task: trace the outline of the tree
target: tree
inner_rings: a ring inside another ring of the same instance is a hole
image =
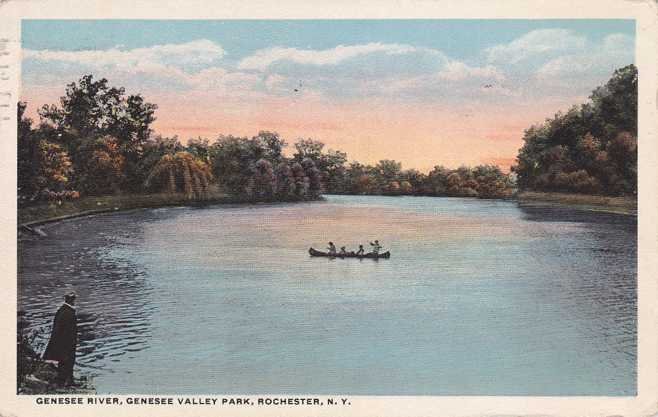
[[[164,137],[160,135],[148,139],[143,146],[143,153],[137,167],[139,172],[137,175],[138,178],[147,178],[155,165],[161,160],[164,155],[173,155],[179,152],[186,150],[180,142],[177,136],[169,137]]]
[[[253,177],[251,179],[250,186],[248,189],[248,195],[259,200],[271,200],[275,196],[276,190],[276,177],[271,162],[265,159],[259,159],[255,165]]]
[[[348,180],[346,176],[347,172],[345,165],[347,161],[347,153],[340,151],[330,150],[323,152],[325,145],[321,142],[310,138],[308,139],[300,139],[294,144],[296,151],[293,155],[293,161],[301,163],[304,159],[310,159],[319,171],[324,189],[331,193],[341,193],[346,192],[349,187],[346,183]]]
[[[405,181],[400,182],[400,194],[407,195],[412,194],[414,189],[413,190],[413,186],[409,181],[403,180]]]
[[[78,150],[77,155],[79,159],[78,168],[75,182],[78,189],[86,194],[91,195],[119,194],[122,183],[125,181],[124,171],[125,163],[125,158],[121,152],[119,142],[117,138],[110,136],[103,136],[85,142]]]
[[[252,173],[248,171],[249,165],[259,159],[249,147],[248,139],[231,136],[221,136],[211,148],[211,157],[213,173],[220,183],[231,193],[238,195],[242,193],[247,189],[249,180]]]
[[[321,142],[309,138],[307,139],[300,139],[296,142],[294,146],[296,151],[293,155],[293,160],[300,163],[304,159],[308,158],[316,162],[320,160],[322,156],[322,151],[325,145]]]
[[[206,198],[209,190],[209,185],[212,180],[212,174],[210,169],[206,163],[195,158],[189,152],[181,151],[172,155],[168,154],[164,155],[161,159],[154,167],[146,180],[145,187],[154,191],[173,193],[184,193],[188,199],[201,198]]]
[[[255,146],[262,151],[262,158],[274,164],[275,164],[281,161],[283,157],[282,153],[287,144],[280,136],[277,132],[261,131],[251,139]]]
[[[32,129],[32,120],[25,117],[26,103],[22,102],[18,102],[17,107],[17,114],[18,126],[17,137],[17,163],[18,167],[17,190],[19,198],[23,200],[27,199],[32,200],[36,199],[40,190],[37,184],[36,176],[38,175],[40,150],[39,141]]]
[[[616,168],[615,172],[619,175],[619,181],[612,185],[618,188],[620,193],[637,193],[637,138],[629,132],[621,132],[607,144],[606,151],[608,159]]]
[[[374,167],[379,181],[381,181],[384,185],[392,181],[395,181],[399,179],[401,173],[401,169],[402,165],[398,162],[393,160],[380,160],[378,164]]]
[[[204,162],[209,163],[210,161],[209,140],[204,138],[199,137],[194,139],[190,139],[185,147],[185,150],[192,154],[196,158]]]
[[[228,136],[220,136],[216,142],[210,147],[209,151],[213,172],[221,184],[230,192],[237,195],[241,194],[253,187],[253,178],[256,173],[256,165],[259,160],[266,160],[273,166],[277,165],[283,160],[282,151],[286,143],[275,133],[261,132],[252,138]]]
[[[42,198],[53,200],[56,199],[60,200],[67,197],[78,198],[77,192],[69,193],[67,186],[73,171],[72,164],[65,150],[58,144],[52,143],[45,140],[40,140],[38,144],[37,167],[37,172],[34,178],[35,183],[34,188],[38,190]]]
[[[300,200],[305,199],[309,192],[309,186],[310,186],[308,177],[306,177],[304,169],[300,163],[296,162],[292,164],[291,169],[294,180],[295,186],[295,197]]]
[[[595,126],[592,132],[611,140],[619,133],[623,131],[628,132],[633,136],[637,136],[637,108],[638,91],[637,87],[638,77],[637,68],[632,64],[625,67],[615,70],[610,80],[603,86],[596,88],[590,96],[593,110],[592,121]]]
[[[77,82],[67,85],[65,95],[61,97],[59,105],[44,105],[39,112],[45,129],[53,129],[60,142],[64,144],[76,163],[80,160],[76,156],[78,150],[85,141],[93,141],[102,136],[111,136],[117,139],[118,148],[125,160],[124,168],[126,181],[123,187],[130,191],[138,191],[144,179],[138,177],[141,172],[138,168],[144,145],[152,133],[151,126],[155,119],[156,105],[145,101],[139,94],[126,96],[124,87],[109,87],[107,79],[94,80],[92,75],[85,75]]]
[[[447,191],[449,186],[448,181],[448,177],[450,174],[450,170],[442,166],[438,165],[433,168],[429,173],[427,179],[425,187],[429,195],[445,195]]]
[[[508,191],[511,187],[508,177],[502,173],[499,167],[494,165],[482,165],[474,167],[473,171],[474,179],[476,185],[475,188],[479,198],[499,198],[509,195]]]
[[[126,96],[124,87],[110,87],[106,78],[95,81],[92,75],[84,75],[79,81],[68,84],[66,89],[65,96],[60,97],[60,105],[49,105],[43,106],[39,113],[44,120],[51,123],[60,131],[74,131],[82,138],[106,134],[115,136],[126,151],[138,151],[140,146],[147,140],[151,132],[151,125],[155,119],[154,113],[158,106],[146,102],[139,94]]]
[[[357,177],[354,189],[357,194],[374,194],[378,193],[378,188],[375,180],[373,176],[366,174],[362,174]]]
[[[322,179],[320,171],[316,168],[315,164],[312,159],[308,158],[304,158],[301,163],[305,176],[308,180],[307,198],[315,199],[319,197],[323,190]]]
[[[79,192],[70,189],[70,181],[74,171],[70,157],[64,148],[59,144],[54,142],[41,131],[32,130],[32,120],[25,117],[26,104],[20,101],[17,106],[18,127],[17,136],[17,157],[18,171],[17,192],[20,203],[28,203],[44,199],[49,200],[59,200],[79,197]]]
[[[415,194],[420,195],[429,194],[426,185],[428,176],[414,169],[409,169],[401,172],[401,178],[404,180],[400,183],[401,189],[401,193],[406,194]]]
[[[296,185],[294,176],[290,165],[286,162],[282,162],[277,165],[275,172],[276,180],[276,195],[277,199],[285,201],[290,200],[295,198]]]
[[[590,102],[571,109],[565,114],[561,113],[539,125],[526,130],[523,138],[524,144],[520,150],[513,171],[518,177],[518,185],[522,189],[552,190],[570,192],[591,192],[615,195],[636,193],[637,187],[637,70],[633,64],[615,71],[606,84],[595,89],[590,96]]]
[[[386,194],[395,195],[399,195],[400,193],[400,183],[397,181],[390,181],[387,185],[385,191]]]

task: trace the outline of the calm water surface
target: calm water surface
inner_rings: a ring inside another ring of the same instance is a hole
[[[78,369],[92,375],[99,393],[184,394],[276,394],[280,393],[393,395],[634,395],[636,391],[636,218],[555,208],[520,207],[514,202],[450,198],[413,198],[330,196],[322,203],[196,208],[163,208],[77,219],[43,226],[49,237],[19,241],[19,308],[25,310],[33,329],[49,333],[53,315],[65,290],[74,288],[79,293],[78,312],[81,323]],[[329,240],[352,247],[378,238],[392,253],[391,260],[373,260],[309,258],[307,247],[324,248]]]

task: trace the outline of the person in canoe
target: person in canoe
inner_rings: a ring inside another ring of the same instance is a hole
[[[328,251],[329,255],[336,255],[337,252],[336,247],[333,242],[329,242]]]
[[[346,246],[344,246],[340,248],[340,250],[339,255],[343,256],[353,254],[353,252],[349,252],[346,250]]]
[[[359,248],[357,252],[356,253],[357,256],[363,256],[365,253],[363,245],[359,245]]]
[[[373,242],[370,242],[370,244],[372,248],[372,253],[377,256],[382,248],[383,247],[379,244],[378,240],[375,240],[373,244]]]

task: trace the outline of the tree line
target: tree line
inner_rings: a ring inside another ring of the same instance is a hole
[[[323,142],[308,138],[296,141],[292,157],[283,154],[288,143],[275,132],[263,131],[252,137],[220,136],[213,142],[203,138],[190,139],[185,145],[175,137],[155,135],[152,129],[157,105],[147,102],[140,94],[127,94],[125,89],[110,86],[106,79],[95,80],[92,75],[85,75],[79,81],[68,84],[58,104],[45,105],[38,110],[39,120],[38,125],[25,115],[27,103],[18,102],[18,190],[19,204],[23,205],[45,201],[61,201],[87,195],[93,196],[126,193],[184,193],[189,199],[204,199],[215,189],[252,200],[267,201],[288,201],[316,199],[323,193],[406,195],[432,195],[498,197],[511,194],[512,180],[496,166],[486,165],[473,168],[462,167],[452,170],[437,165],[428,175],[412,169],[403,170],[400,162],[384,159],[374,166],[349,161],[345,152],[325,149]]]
[[[517,163],[512,169],[518,176],[519,189],[614,195],[637,195],[637,69],[633,64],[616,70],[609,81],[592,92],[589,101],[579,106],[575,106],[565,113],[557,113],[554,117],[526,130],[523,138],[524,144],[517,157]]]
[[[239,196],[254,199],[304,200],[318,198],[322,190],[319,173],[311,160],[304,158],[293,160],[284,157],[282,153],[285,143],[276,133],[262,132],[251,138],[221,137],[211,145],[207,139],[192,139],[184,146],[177,137],[169,138],[154,134],[152,129],[157,105],[145,101],[141,95],[127,95],[123,88],[111,87],[106,79],[94,80],[92,75],[85,75],[77,82],[67,85],[66,92],[57,105],[46,105],[38,110],[39,124],[26,117],[26,103],[18,102],[18,192],[19,204],[23,205],[45,201],[59,201],[78,198],[85,195],[108,195],[124,193],[183,193],[190,199],[204,199],[217,186]]]
[[[345,151],[326,149],[322,142],[309,138],[297,139],[290,157],[284,154],[288,143],[275,132],[263,131],[252,137],[221,135],[214,141],[202,138],[190,139],[185,145],[176,138],[157,135],[152,130],[157,105],[148,102],[139,94],[127,94],[124,88],[111,87],[106,79],[95,80],[90,74],[68,85],[58,104],[44,105],[38,112],[39,124],[25,116],[26,103],[18,102],[18,196],[20,205],[78,198],[85,195],[107,195],[125,193],[183,193],[190,199],[205,199],[215,190],[258,201],[288,201],[316,199],[323,193],[381,195],[411,195],[498,198],[512,196],[514,189],[620,195],[631,195],[637,193],[637,69],[632,65],[617,70],[606,84],[593,91],[588,102],[527,129],[512,174],[503,173],[495,164],[451,169],[438,165],[426,174],[414,169],[403,169],[400,161],[382,160],[372,166],[349,160]]]

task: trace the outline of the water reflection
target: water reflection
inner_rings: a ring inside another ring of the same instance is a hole
[[[154,308],[149,297],[151,290],[142,268],[132,262],[130,252],[133,244],[141,239],[142,225],[129,222],[119,217],[101,216],[48,225],[43,227],[48,236],[40,238],[22,236],[18,243],[18,308],[25,311],[27,319],[31,325],[30,330],[40,330],[42,340],[48,337],[55,311],[62,301],[63,294],[73,288],[78,294],[79,347],[77,363],[80,368],[89,370],[92,376],[112,370],[112,362],[118,361],[122,356],[147,348],[150,335],[150,320]]]
[[[540,231],[545,237],[530,247],[530,256],[539,262],[539,267],[550,268],[556,272],[547,283],[553,287],[542,292],[542,296],[550,303],[566,311],[583,334],[583,342],[599,341],[592,346],[611,367],[621,367],[618,353],[628,358],[621,362],[635,373],[635,365],[637,345],[637,216],[576,210],[562,207],[539,205],[519,205],[524,220],[551,224],[546,228],[540,227]],[[551,266],[545,263],[547,259],[551,259]]]
[[[587,223],[608,224],[631,225],[637,225],[637,216],[586,210],[581,210],[549,204],[523,202],[517,204],[523,215],[524,220],[544,222],[568,222]]]

